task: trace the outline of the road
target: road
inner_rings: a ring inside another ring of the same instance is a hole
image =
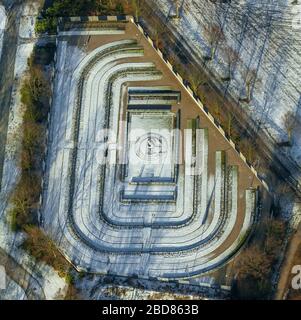
[[[286,299],[286,295],[291,288],[292,290],[290,280],[292,277],[292,269],[294,265],[298,263],[298,258],[297,260],[298,252],[296,251],[300,248],[301,242],[301,226],[300,224],[298,228],[296,231],[292,236],[290,239],[283,264],[282,264],[280,276],[278,283],[277,290],[275,294],[275,299],[277,300],[281,300]]]
[[[3,1],[7,11],[7,26],[4,34],[2,56],[0,62],[0,188],[1,190],[1,185],[5,150],[7,134],[9,115],[10,106],[14,82],[14,70],[18,40],[18,35],[19,27],[23,6],[26,1],[19,0],[12,3],[12,1]]]
[[[241,136],[247,136],[253,145],[260,160],[260,166],[256,169],[263,172],[271,191],[274,192],[275,181],[284,182],[290,187],[297,196],[301,199],[301,187],[297,180],[301,178],[301,168],[290,159],[280,152],[280,148],[275,143],[259,126],[250,119],[246,112],[242,112],[242,108],[237,98],[231,96],[227,90],[218,84],[212,73],[201,60],[199,56],[194,51],[192,47],[182,35],[178,34],[172,24],[168,23],[170,18],[164,16],[155,1],[144,1],[143,4],[146,8],[145,12],[151,12],[146,16],[142,15],[145,22],[144,27],[149,31],[149,26],[161,24],[165,26],[164,33],[163,46],[173,50],[175,54],[179,55],[179,51],[183,57],[195,65],[197,69],[202,71],[207,77],[207,84],[210,89],[218,95],[221,102],[220,108],[223,115],[227,116],[228,113],[233,114],[234,118],[232,125]],[[272,171],[272,177],[266,177],[266,173]]]

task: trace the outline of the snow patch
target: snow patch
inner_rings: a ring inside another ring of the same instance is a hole
[[[34,43],[25,43],[27,44],[22,44],[18,46],[16,55],[15,72],[15,77],[18,78],[22,76],[22,75],[26,70],[28,65],[27,63],[30,56],[32,52],[34,47]]]
[[[26,4],[24,8],[23,13],[20,20],[19,34],[20,38],[31,39],[36,37],[35,29],[35,25],[36,17],[38,16],[39,12],[39,4],[37,3],[29,3],[31,4]]]
[[[218,3],[203,1],[186,0],[180,2],[180,19],[175,21],[168,18],[168,24],[171,30],[178,36],[183,38],[181,43],[197,57],[203,57],[209,54],[210,49],[209,40],[204,29],[213,23],[222,26],[226,40],[224,44],[218,44],[214,59],[207,63],[207,67],[215,74],[217,84],[236,98],[242,98],[246,95],[245,74],[246,70],[255,70],[258,81],[252,90],[253,96],[251,105],[244,108],[244,112],[248,113],[259,126],[276,142],[285,142],[288,138],[284,123],[284,118],[287,112],[293,112],[297,119],[301,120],[301,95],[300,91],[301,81],[301,57],[300,53],[301,47],[301,34],[298,30],[293,28],[293,23],[296,18],[293,13],[297,6],[286,0],[272,1],[235,1],[224,3]],[[227,84],[218,79],[224,76],[227,69],[226,55],[224,47],[228,47],[239,53],[240,60],[234,68],[231,82]],[[294,159],[297,164],[301,165],[301,130],[294,130],[293,139],[294,146],[290,152],[290,156]],[[156,10],[160,10],[163,15],[167,17],[174,11],[173,0],[159,0],[153,2]],[[280,148],[278,152],[287,152]]]
[[[24,234],[12,232],[8,223],[9,196],[15,185],[21,172],[18,167],[18,159],[21,139],[20,130],[24,109],[21,103],[20,91],[27,68],[27,62],[33,50],[35,43],[33,31],[34,29],[34,18],[37,13],[37,5],[30,5],[25,7],[21,21],[19,35],[28,39],[28,43],[19,43],[17,48],[14,73],[15,80],[12,92],[12,97],[9,116],[9,120],[5,153],[5,157],[3,169],[2,186],[0,194],[0,247],[12,257],[26,273],[35,280],[27,283],[32,287],[37,290],[37,295],[41,298],[54,299],[59,295],[64,295],[67,287],[65,282],[51,267],[37,262],[25,252],[18,248],[24,238]],[[1,293],[4,299],[21,299],[25,298],[21,287],[13,281],[8,281],[8,289]],[[3,11],[0,5],[0,26],[4,25]]]
[[[6,23],[7,19],[5,10],[4,6],[0,5],[0,57],[1,59],[2,51],[3,41],[4,33],[6,25]]]
[[[6,289],[4,290],[0,290],[0,300],[27,300],[26,294],[24,290],[14,281],[8,277],[7,278]]]

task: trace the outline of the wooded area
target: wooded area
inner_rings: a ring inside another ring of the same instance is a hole
[[[82,0],[64,0],[62,1],[58,0],[54,0],[52,5],[48,8],[41,12],[41,16],[38,20],[36,24],[36,32],[41,33],[49,32],[51,33],[56,31],[57,21],[58,17],[75,16],[85,16],[89,15],[93,16],[106,15],[115,15],[132,14],[139,15],[139,0],[90,0],[86,1]]]

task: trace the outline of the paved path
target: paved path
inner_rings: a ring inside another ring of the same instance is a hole
[[[28,300],[45,300],[45,295],[40,283],[27,271],[20,265],[8,254],[0,247],[0,265],[4,266],[8,277],[17,283],[25,292]]]
[[[2,56],[0,62],[0,189],[1,185],[4,159],[8,125],[10,105],[11,101],[12,93],[14,82],[14,70],[18,40],[18,35],[20,19],[22,12],[23,6],[25,1],[20,1],[15,1],[14,5],[10,7],[7,13],[7,24],[6,29],[4,34]]]
[[[275,299],[280,300],[284,299],[284,297],[288,289],[289,284],[288,281],[290,278],[295,256],[297,251],[300,246],[301,242],[301,224],[300,224],[297,231],[296,232],[292,237],[289,243],[288,248],[286,253],[286,257],[283,263],[276,293],[275,298]]]

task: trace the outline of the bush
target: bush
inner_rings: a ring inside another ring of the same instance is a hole
[[[250,276],[242,281],[240,280],[234,281],[234,283],[231,290],[231,295],[233,299],[246,300],[262,300],[266,299],[268,295],[271,290],[271,284],[267,281],[254,281]]]
[[[23,172],[21,176],[20,180],[16,188],[11,196],[11,200],[12,208],[9,214],[13,230],[19,230],[24,229],[25,226],[34,222],[34,217],[33,213],[37,206],[39,198],[40,191],[40,179],[37,175]]]
[[[124,14],[124,9],[122,4],[120,3],[119,2],[116,6],[115,10],[117,15],[121,15]]]
[[[252,244],[241,253],[236,260],[235,269],[237,273],[237,279],[233,288],[232,296],[235,298],[244,299],[248,298],[253,299],[262,299],[267,298],[271,288],[271,279],[273,268],[280,254],[285,236],[286,226],[285,222],[277,219],[266,219],[262,224],[257,232],[263,235],[262,239]]]
[[[284,222],[279,220],[271,220],[271,219],[266,222],[265,247],[265,251],[268,256],[273,260],[277,259],[278,254],[283,242],[284,238],[285,238],[286,226]]]
[[[16,208],[12,208],[8,213],[8,220],[11,230],[14,232],[18,231],[19,227],[17,218],[18,212]]]
[[[33,56],[31,60],[31,63],[35,65],[42,65],[46,66],[51,64],[53,61],[56,50],[56,45],[52,43],[49,43],[42,46],[36,46],[34,52]],[[46,84],[48,87],[48,82]],[[49,87],[47,90],[49,91]]]
[[[57,18],[53,17],[47,17],[37,20],[35,27],[35,29],[36,33],[40,34],[45,33],[54,33],[56,32],[57,24]]]
[[[23,117],[22,134],[22,145],[20,166],[21,168],[21,176],[14,191],[11,195],[10,200],[12,207],[9,213],[9,220],[12,230],[16,231],[19,230],[25,231],[27,237],[23,244],[23,248],[28,251],[30,255],[43,262],[51,266],[58,272],[61,277],[65,277],[68,284],[73,283],[73,278],[70,272],[70,264],[59,251],[54,243],[39,227],[35,225],[37,212],[39,207],[39,199],[41,192],[41,182],[42,160],[44,151],[45,133],[46,129],[45,125],[49,107],[49,85],[43,71],[42,66],[35,63],[37,54],[36,49],[28,62],[29,69],[28,76],[21,89],[21,101],[25,108]]]
[[[74,277],[71,273],[67,273],[65,277],[65,280],[68,285],[70,285],[74,283]]]
[[[82,300],[82,298],[79,293],[77,289],[74,285],[69,285],[68,290],[64,299],[65,300]]]
[[[42,17],[37,21],[35,29],[37,33],[55,33],[58,20],[58,17],[76,16],[99,15],[120,15],[125,13],[130,14],[132,13],[132,7],[127,0],[122,0],[103,1],[95,0],[54,0],[52,4],[46,11],[42,13]]]
[[[257,246],[250,246],[241,254],[236,266],[239,273],[239,278],[242,279],[250,277],[257,280],[262,280],[266,278],[267,274],[269,274],[271,265],[271,258],[267,255]]]
[[[10,198],[12,207],[9,213],[9,218],[12,230],[24,230],[24,227],[35,222],[36,213],[38,206],[39,196],[41,192],[41,177],[40,177],[42,158],[44,150],[44,145],[45,127],[43,123],[47,119],[47,115],[49,107],[49,85],[43,73],[42,66],[34,65],[31,57],[28,63],[29,69],[27,78],[23,84],[21,90],[21,101],[25,108],[23,117],[22,132],[22,147],[20,155],[20,161],[21,177],[15,189]]]
[[[27,234],[27,238],[23,244],[23,248],[27,250],[30,254],[38,260],[42,261],[47,264],[51,266],[58,272],[61,277],[65,277],[66,281],[70,283],[74,280],[70,273],[70,264],[59,251],[54,243],[38,226],[28,225],[24,228]]]

